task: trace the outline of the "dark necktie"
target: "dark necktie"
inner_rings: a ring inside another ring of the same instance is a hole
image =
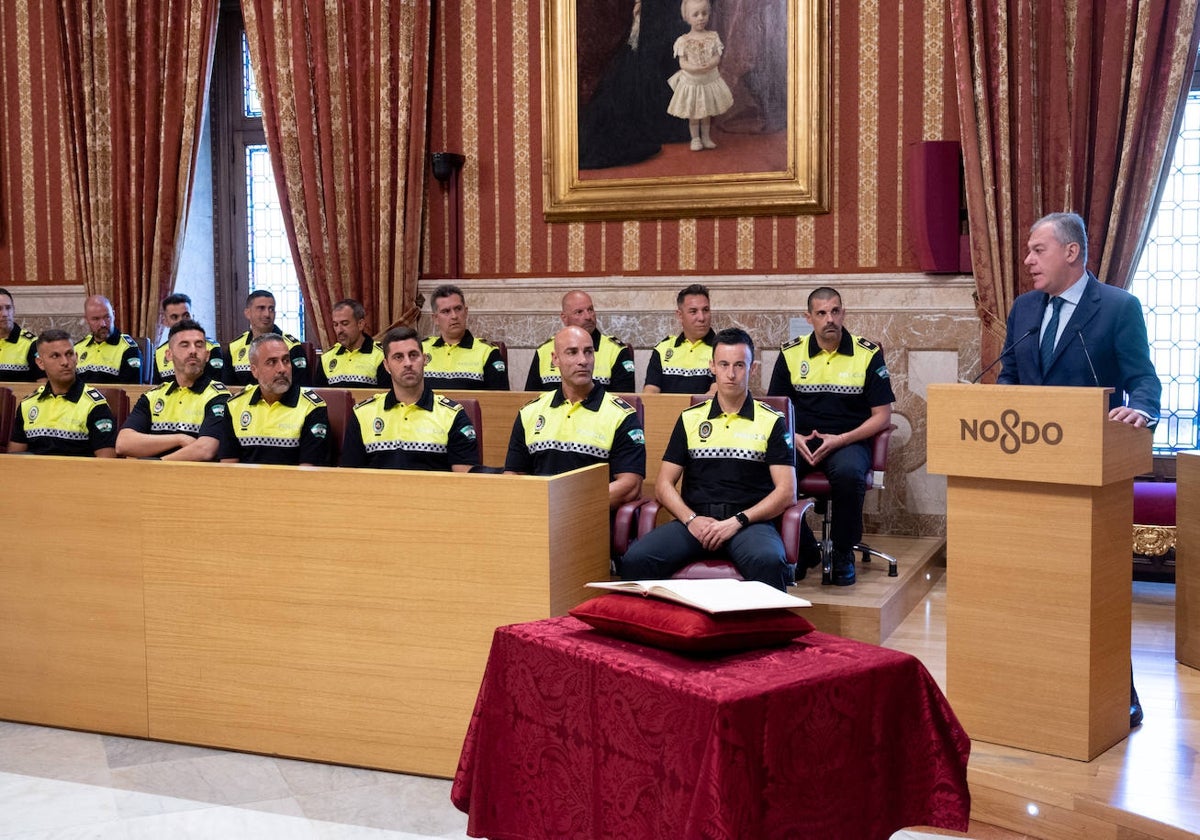
[[[1050,299],[1053,310],[1041,340],[1040,351],[1041,368],[1043,375],[1047,372],[1053,356],[1058,328],[1061,309],[1064,302],[1062,298],[1057,296]]]

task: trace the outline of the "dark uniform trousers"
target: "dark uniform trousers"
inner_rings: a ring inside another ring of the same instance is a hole
[[[830,501],[836,514],[832,519],[830,536],[835,550],[843,552],[850,550],[862,540],[863,507],[867,487],[866,478],[872,468],[872,451],[869,442],[856,442],[835,451],[812,468],[802,456],[797,456],[797,476],[798,480],[813,471],[823,471],[829,481],[831,490]]]
[[[624,579],[651,580],[669,578],[671,574],[692,560],[704,558],[705,553],[701,544],[680,520],[672,520],[656,528],[648,534],[638,539],[621,560],[620,571]],[[788,565],[783,544],[778,531],[772,523],[755,522],[736,533],[718,550],[727,556],[746,580],[756,580],[785,591],[793,578],[793,571]],[[714,512],[714,518],[724,518],[737,512],[732,510],[724,516]],[[699,515],[711,515],[703,512],[703,504],[695,507]]]

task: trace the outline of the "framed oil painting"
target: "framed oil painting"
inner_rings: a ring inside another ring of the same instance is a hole
[[[550,0],[543,0],[542,111],[544,137],[544,215],[548,221],[667,218],[828,212],[829,0]]]

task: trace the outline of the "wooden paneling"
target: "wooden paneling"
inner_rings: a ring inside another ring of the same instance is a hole
[[[1,717],[440,776],[452,775],[495,626],[563,613],[587,597],[583,582],[608,577],[606,472],[599,466],[552,478],[306,468],[3,456],[4,483],[28,488],[20,502],[0,509],[0,531],[30,535],[15,547],[29,562],[5,563],[0,593]],[[87,519],[62,515],[64,487],[138,488],[136,493],[115,493]]]

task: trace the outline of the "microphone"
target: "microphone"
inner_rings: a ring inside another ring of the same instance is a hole
[[[1086,346],[1081,329],[1077,330],[1077,335],[1079,339],[1093,379],[1094,387],[1101,387],[1091,358]]]
[[[976,384],[989,371],[999,363],[1007,352],[1013,351],[1022,343],[1032,335],[1036,334],[1040,328],[1040,324],[1030,327],[1025,333],[1002,352],[1003,353],[991,363],[981,370],[975,378],[971,380],[970,384]]]

